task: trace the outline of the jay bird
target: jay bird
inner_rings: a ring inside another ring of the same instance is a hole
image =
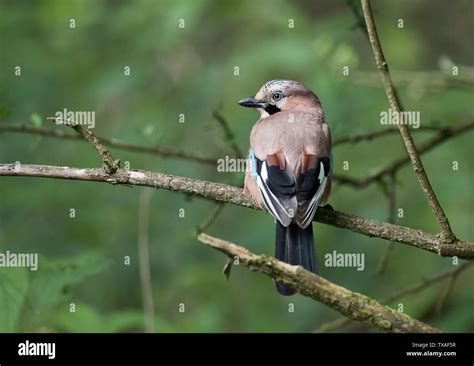
[[[238,102],[241,106],[254,108],[260,112],[260,118],[253,127],[250,136],[250,147],[244,187],[244,192],[252,198],[259,206],[268,211],[274,216],[276,224],[276,245],[275,254],[276,258],[292,265],[300,265],[311,272],[320,275],[315,254],[312,221],[319,204],[326,202],[331,190],[332,157],[331,150],[331,132],[325,120],[323,110],[318,97],[309,88],[298,82],[287,80],[273,80],[264,84],[255,96],[243,99]],[[283,295],[293,295],[295,291],[276,282],[277,291]]]

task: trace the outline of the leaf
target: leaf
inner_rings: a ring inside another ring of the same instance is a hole
[[[2,268],[0,271],[0,332],[14,332],[16,328],[28,288],[28,270],[24,268]]]
[[[71,332],[100,332],[111,333],[134,330],[137,331],[143,329],[143,313],[134,310],[126,311],[118,311],[108,314],[101,314],[91,306],[87,304],[80,303],[76,305],[75,312],[70,312],[67,308],[60,311],[55,320],[56,326],[60,331]]]
[[[42,119],[40,115],[36,113],[32,113],[30,117],[31,123],[36,127],[41,127],[42,125]]]
[[[96,254],[86,254],[72,259],[50,260],[40,257],[38,270],[31,275],[30,287],[26,299],[26,310],[31,318],[30,328],[32,321],[39,323],[46,317],[50,316],[52,312],[59,304],[64,303],[70,298],[71,287],[80,283],[89,277],[102,271],[106,267],[107,262]]]
[[[11,113],[11,111],[7,108],[3,106],[0,106],[0,117],[6,118],[10,117]]]

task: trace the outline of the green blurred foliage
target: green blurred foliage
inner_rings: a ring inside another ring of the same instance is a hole
[[[97,0],[4,1],[0,1],[0,121],[61,129],[65,126],[49,126],[45,118],[62,109],[96,111],[96,134],[142,145],[161,145],[216,158],[233,154],[211,113],[220,103],[242,151],[248,148],[248,134],[258,115],[237,105],[236,100],[256,92],[263,82],[277,78],[296,79],[310,86],[321,97],[334,138],[381,129],[378,114],[389,107],[382,87],[353,84],[350,77],[355,70],[376,71],[367,37],[358,29],[351,9],[344,1],[236,1],[143,0],[134,2]],[[40,252],[39,271],[0,269],[0,331],[88,331],[95,332],[144,331],[137,251],[139,189],[90,183],[15,177],[0,179],[0,251]],[[165,191],[152,192],[149,235],[156,330],[164,332],[253,332],[310,331],[337,317],[337,312],[301,296],[286,298],[278,296],[270,279],[235,266],[227,283],[220,272],[226,258],[196,242],[192,233],[214,207],[214,203]],[[439,70],[439,59],[447,57],[458,65],[472,66],[473,3],[469,1],[379,1],[374,1],[375,16],[384,50],[394,76],[405,71]],[[325,254],[333,251],[365,253],[365,271],[359,272],[352,268],[322,268],[323,276],[350,289],[379,299],[453,265],[450,260],[403,245],[397,245],[384,276],[373,276],[386,242],[316,223],[315,232],[321,266]],[[445,143],[423,157],[427,172],[458,237],[473,240],[473,174],[471,133]],[[84,167],[101,166],[97,153],[85,143],[18,134],[0,135],[0,161]],[[405,312],[449,331],[474,331],[472,269],[460,276],[440,318],[428,312],[447,283],[436,285],[426,291],[400,300]],[[412,90],[407,86],[399,90],[406,109],[421,111],[422,124],[454,125],[473,119],[472,90]],[[273,254],[273,219],[267,214],[229,205],[220,215],[208,233],[243,245],[257,253]],[[335,173],[361,177],[406,153],[397,135],[370,142],[335,148]],[[232,184],[242,181],[242,174],[218,173],[215,167],[112,149],[115,158],[130,162],[130,168],[146,169]],[[397,207],[404,207],[405,217],[396,219],[399,224],[436,233],[438,227],[409,165],[397,175]],[[338,210],[385,221],[388,204],[380,186],[375,184],[361,191],[344,186],[334,187],[330,203]],[[430,133],[416,133],[416,142],[421,143]],[[350,160],[350,171],[342,171],[342,161]],[[343,78],[342,66],[350,66],[350,75]],[[453,160],[459,161],[459,171],[451,170]],[[187,305],[184,314],[177,311],[180,303]],[[404,29],[396,28],[399,18],[404,19]],[[288,313],[288,303],[295,304],[295,313]],[[131,265],[124,265],[124,256],[131,256]],[[21,77],[14,74],[16,65],[21,67]],[[178,28],[180,18],[185,20],[185,29]],[[185,123],[178,122],[179,114],[185,113]],[[185,218],[179,218],[179,209],[185,209]],[[76,304],[76,312],[70,313],[70,303]],[[71,207],[77,212],[74,219],[69,214]],[[239,75],[234,75],[234,66],[239,66]],[[128,65],[131,76],[123,75]],[[287,27],[292,18],[296,27]],[[68,27],[74,18],[76,27]]]
[[[12,331],[16,329],[16,325],[21,312],[21,308],[27,292],[28,284],[26,271],[25,269],[13,268],[15,269],[2,270],[0,279],[1,283],[0,300],[0,312],[1,316],[0,320],[0,324],[2,324],[3,331]]]
[[[39,267],[33,271],[27,268],[0,268],[0,310],[1,318],[0,325],[3,331],[27,330],[32,331],[46,327],[56,315],[54,311],[57,307],[66,304],[67,300],[71,299],[71,288],[93,275],[104,270],[107,262],[96,253],[78,255],[71,259],[55,259],[39,258]],[[75,303],[71,301],[68,305],[68,310],[73,309],[74,314]]]

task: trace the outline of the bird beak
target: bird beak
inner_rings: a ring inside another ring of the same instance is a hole
[[[260,108],[265,109],[268,105],[269,104],[263,101],[256,100],[255,97],[251,96],[243,99],[238,102],[241,106],[253,108]]]

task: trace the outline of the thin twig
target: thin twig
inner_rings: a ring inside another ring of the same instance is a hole
[[[396,176],[394,172],[390,177],[390,178],[385,194],[387,198],[388,202],[388,213],[387,222],[395,225],[396,213]],[[387,247],[384,253],[377,266],[376,273],[377,275],[381,275],[385,270],[389,260],[394,248],[395,242],[391,241],[387,243]]]
[[[213,116],[223,129],[227,142],[231,148],[234,152],[235,156],[236,157],[240,159],[244,157],[244,155],[235,140],[235,136],[228,123],[221,113],[221,109],[219,105],[216,109],[214,109],[212,114]]]
[[[363,323],[367,325],[376,327],[387,332],[405,332],[424,333],[439,332],[439,330],[412,318],[405,314],[401,314],[395,310],[383,305],[364,295],[349,290],[335,284],[304,269],[300,266],[293,266],[268,256],[257,255],[238,245],[202,233],[197,237],[200,242],[220,251],[232,258],[237,256],[240,263],[252,270],[260,272],[272,278],[277,282],[294,289],[299,293],[327,305],[345,316]]]
[[[202,197],[206,199],[257,209],[262,209],[243,193],[241,188],[218,183],[154,172],[139,170],[126,170],[120,169],[113,175],[106,174],[102,169],[96,169],[20,164],[0,164],[0,176],[23,176],[59,179],[102,182],[113,184],[143,186],[165,189],[186,194]],[[323,207],[319,207],[313,220],[329,225],[348,230],[371,237],[375,237],[407,244],[417,248],[432,252],[445,257],[456,256],[461,259],[474,260],[474,243],[460,240],[451,244],[447,244],[436,235],[427,233],[421,230],[390,224],[353,215]]]
[[[155,333],[155,323],[153,295],[153,291],[151,277],[149,243],[149,209],[152,190],[147,188],[141,188],[139,196],[138,219],[138,250],[139,268],[140,280],[144,314],[144,329],[146,333]]]
[[[197,235],[207,230],[214,222],[219,216],[223,209],[225,205],[225,203],[221,202],[217,202],[209,215],[200,225],[196,227],[196,235]]]
[[[410,158],[412,165],[421,187],[432,210],[436,217],[441,230],[441,237],[447,243],[455,242],[456,238],[450,226],[448,219],[443,210],[434,192],[418,153],[409,129],[402,119],[398,126],[408,154]],[[387,62],[386,61],[383,52],[376,29],[374,18],[369,0],[361,0],[362,8],[370,41],[375,59],[390,105],[394,112],[400,113],[402,110],[398,96],[392,81]]]
[[[461,73],[455,76],[440,70],[434,70],[432,71],[398,71],[393,78],[397,84],[403,87],[410,87],[425,90],[436,90],[457,89],[472,91],[474,84],[474,76],[465,73]],[[380,86],[380,76],[375,72],[369,71],[351,70],[351,78],[344,77],[344,81],[350,82],[359,85]]]
[[[97,137],[104,145],[116,148],[120,150],[158,155],[167,158],[177,158],[181,159],[209,165],[216,165],[217,159],[184,152],[180,150],[164,147],[160,147],[156,146],[150,147],[125,143],[113,138]],[[80,141],[85,141],[81,135],[63,132],[63,131],[30,126],[23,124],[0,123],[0,133],[10,132],[13,133],[24,133],[49,137]]]
[[[438,301],[436,302],[435,313],[436,313],[438,317],[440,317],[445,304],[447,301],[453,289],[460,272],[458,271],[454,271],[449,278],[448,284],[447,285],[443,290],[440,296]]]
[[[366,31],[365,33],[365,23],[363,14],[359,6],[358,5],[358,1],[356,0],[346,0],[347,5],[348,5],[352,12],[356,20],[356,22],[355,27],[356,27],[362,30],[364,35],[368,38],[368,35]]]
[[[369,141],[373,140],[390,135],[395,134],[399,134],[398,128],[395,127],[391,128],[386,128],[382,130],[366,133],[345,136],[341,138],[333,140],[333,146],[335,146],[350,143],[356,143],[364,141]],[[412,131],[415,132],[420,132],[435,131],[442,132],[447,127],[427,126],[420,126],[417,129],[413,128]]]
[[[242,158],[243,155],[240,149],[235,140],[234,134],[227,121],[220,112],[221,106],[219,105],[213,112],[213,117],[217,120],[219,124],[222,128],[224,132],[227,143],[229,144],[234,153],[236,158]],[[196,230],[198,235],[203,232],[207,230],[215,221],[219,216],[223,209],[226,203],[221,202],[217,202],[215,206],[210,215],[206,218],[204,222],[199,225]],[[227,280],[229,279],[231,271],[232,265],[232,261],[230,260],[226,262],[223,268],[223,273]]]
[[[451,276],[455,273],[458,275],[467,269],[473,267],[473,263],[466,262],[454,268],[444,271],[424,280],[420,283],[416,285],[411,286],[396,292],[383,299],[382,302],[387,304],[407,295],[415,294],[427,288],[433,284],[438,282]]]
[[[233,258],[229,257],[228,258],[223,268],[222,272],[226,280],[228,281],[230,277],[232,267],[234,260]]]
[[[396,159],[389,164],[365,177],[360,179],[346,176],[335,175],[334,178],[340,183],[350,185],[356,188],[363,188],[387,175],[391,174],[399,170],[401,167],[410,162],[410,158],[405,155]],[[473,121],[441,130],[436,136],[421,144],[418,153],[423,154],[435,147],[448,140],[452,137],[474,129],[474,121]]]
[[[234,135],[229,125],[226,120],[222,115],[220,111],[221,107],[220,104],[212,113],[213,117],[217,120],[224,132],[226,140],[230,147],[234,151],[236,158],[242,158],[242,153],[234,138]],[[207,230],[214,222],[219,216],[225,205],[223,202],[217,202],[210,215],[196,228],[197,234]]]
[[[57,124],[63,124],[71,127],[80,135],[93,146],[100,156],[104,164],[104,168],[107,173],[112,174],[116,172],[120,165],[120,160],[114,160],[112,156],[108,150],[96,136],[87,128],[75,121],[71,120],[66,120],[61,118],[53,117],[48,117],[47,120],[51,121]]]

